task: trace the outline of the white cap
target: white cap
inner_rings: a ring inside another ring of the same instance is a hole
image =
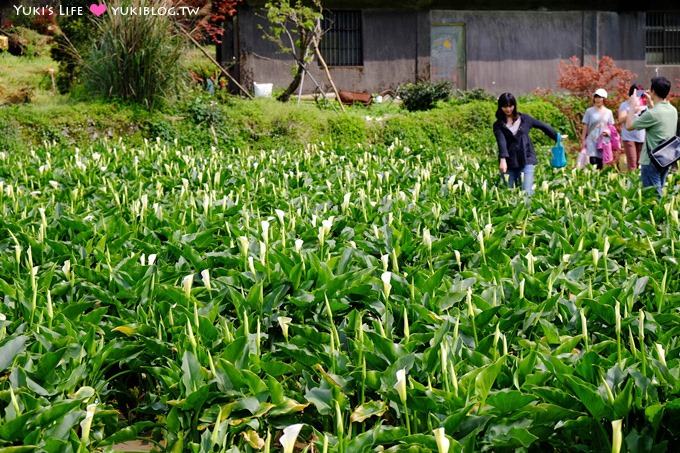
[[[608,95],[606,90],[602,88],[598,88],[594,93],[594,96],[598,96],[603,98],[607,98]]]

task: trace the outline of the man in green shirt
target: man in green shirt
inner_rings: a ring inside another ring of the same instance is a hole
[[[649,152],[664,141],[675,135],[678,119],[677,110],[667,100],[671,87],[670,81],[664,77],[656,77],[651,80],[651,88],[649,93],[644,93],[649,108],[638,116],[628,115],[626,119],[626,129],[646,130],[646,137],[644,147],[640,157],[641,175],[641,180],[643,187],[655,187],[661,197],[669,167],[660,170],[650,162]],[[640,105],[639,97],[634,92],[629,101],[630,111],[636,111]]]

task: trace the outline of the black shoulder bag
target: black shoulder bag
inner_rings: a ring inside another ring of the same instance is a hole
[[[680,137],[674,136],[664,141],[653,149],[651,150],[647,147],[650,160],[658,171],[663,171],[680,159]]]

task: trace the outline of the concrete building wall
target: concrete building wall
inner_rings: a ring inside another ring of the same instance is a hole
[[[599,12],[599,36],[598,45],[600,52],[600,56],[605,55],[611,56],[616,62],[618,66],[631,70],[638,75],[638,80],[648,88],[650,79],[657,75],[663,75],[673,82],[674,92],[680,92],[676,82],[680,81],[680,65],[647,65],[645,61],[645,14],[638,12],[617,13],[605,12]]]
[[[418,40],[418,30],[427,33],[428,21],[426,12],[378,10],[363,10],[362,15],[363,45],[363,66],[341,66],[331,67],[331,74],[338,89],[363,90],[374,92],[395,87],[404,82],[416,80],[418,70],[425,74],[427,56],[426,50]],[[252,86],[252,82],[270,82],[279,88],[285,87],[291,82],[294,63],[292,56],[281,52],[276,44],[263,38],[264,28],[268,26],[260,10],[247,8],[239,12],[239,30],[241,77],[243,83],[247,86]],[[330,86],[323,71],[316,61],[310,64],[310,71],[315,80],[330,92]],[[303,92],[308,93],[315,92],[316,85],[307,77],[304,82]]]
[[[664,75],[673,81],[680,79],[680,66],[649,66],[645,64],[645,14],[640,12],[558,11],[510,11],[400,10],[371,9],[362,11],[364,66],[331,67],[332,76],[339,89],[376,92],[407,82],[430,79],[431,30],[434,25],[465,24],[466,89],[482,88],[495,93],[506,91],[525,93],[540,88],[557,89],[559,62],[575,56],[587,62],[606,55],[612,57],[619,66],[632,70],[646,86],[655,74]],[[272,82],[278,87],[286,87],[291,80],[292,57],[278,52],[275,45],[263,39],[261,28],[267,24],[253,9],[246,9],[239,14],[239,32],[241,63],[241,77],[247,86],[252,86],[252,81]],[[326,78],[316,63],[311,64],[313,76],[328,89]],[[302,90],[307,93],[316,89],[308,78]]]
[[[538,87],[547,88],[556,88],[559,61],[574,55],[581,57],[583,53],[583,12],[491,11],[482,12],[472,11],[440,11],[431,11],[432,23],[464,23],[466,31],[467,55],[467,89],[483,88],[493,92],[528,92]]]

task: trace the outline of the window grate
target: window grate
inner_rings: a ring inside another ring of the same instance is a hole
[[[361,11],[339,10],[325,10],[322,21],[322,27],[324,34],[320,43],[320,50],[326,62],[329,66],[363,66],[362,26],[362,20]]]
[[[647,12],[645,28],[646,33],[645,56],[647,64],[654,65],[680,65],[680,13],[674,12]]]

